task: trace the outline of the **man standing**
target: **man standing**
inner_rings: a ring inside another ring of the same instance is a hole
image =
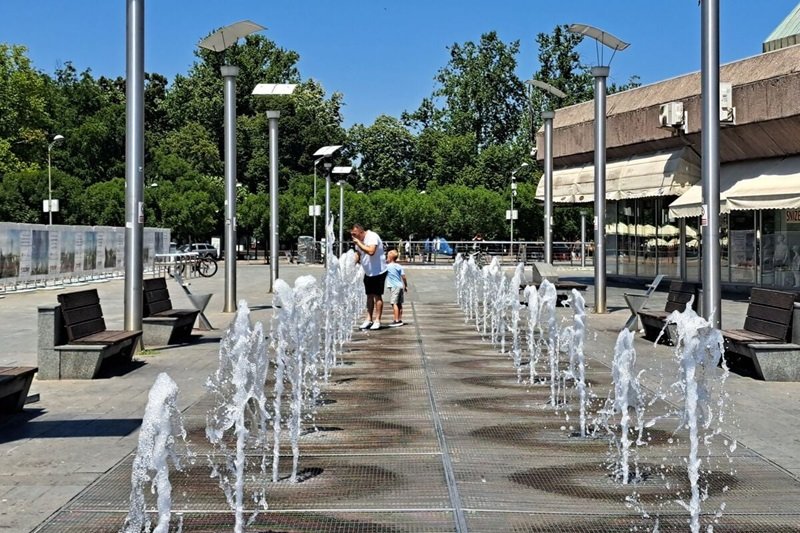
[[[378,234],[370,230],[365,230],[361,224],[354,224],[351,230],[351,236],[356,247],[360,262],[365,273],[364,282],[367,299],[367,312],[365,321],[359,329],[379,330],[381,326],[380,322],[384,303],[382,298],[387,271],[387,267],[383,242]]]

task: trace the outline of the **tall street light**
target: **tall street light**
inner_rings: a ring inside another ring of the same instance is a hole
[[[313,235],[314,249],[312,262],[316,260],[317,225],[316,221],[317,217],[320,213],[320,207],[317,203],[317,167],[320,162],[322,162],[324,158],[320,157],[314,161],[314,171],[313,192],[312,205],[308,207],[310,211],[309,213],[313,218]]]
[[[278,208],[279,204],[278,155],[278,120],[280,116],[280,111],[271,110],[266,112],[269,123],[270,147],[270,177],[269,181],[270,203],[270,278],[269,293],[273,292],[275,280],[279,277],[279,256],[278,252],[279,238],[279,225]],[[291,95],[296,88],[296,84],[259,84],[253,90],[252,95]]]
[[[514,202],[517,192],[516,173],[524,168],[529,166],[528,162],[524,162],[516,169],[511,174],[511,208],[509,213],[510,225],[510,254],[513,255],[514,229],[514,221],[515,217],[514,206]]]
[[[541,114],[544,124],[544,198],[545,202],[544,215],[544,258],[546,263],[552,264],[552,237],[553,215],[553,156],[552,151],[553,141],[552,137],[555,112],[552,108],[548,96],[548,109]],[[557,98],[563,98],[567,96],[564,92],[545,82],[536,79],[532,79],[525,82],[533,88],[538,88]]]
[[[54,205],[52,197],[51,161],[51,151],[55,144],[65,139],[62,135],[59,134],[54,136],[52,141],[48,145],[48,195],[47,210],[49,214],[49,225],[53,225],[53,216],[52,214],[54,210],[58,210]]]
[[[719,64],[719,0],[704,0],[701,7],[701,53],[702,155],[701,167],[704,217],[701,217],[703,244],[702,248],[703,314],[713,327],[721,328],[721,273],[720,228],[719,217],[720,209],[719,158],[720,117]]]
[[[591,71],[595,79],[595,154],[594,165],[595,205],[594,228],[595,240],[594,263],[595,287],[595,313],[607,313],[606,298],[606,274],[605,229],[606,175],[606,82],[610,69],[609,65],[616,52],[626,49],[629,45],[616,37],[604,31],[594,27],[582,24],[573,24],[568,27],[568,32],[591,37],[602,46],[598,47],[598,66],[593,67]],[[607,64],[603,65],[603,45],[613,50],[612,55]]]
[[[339,225],[339,256],[341,256],[342,251],[343,229],[343,221],[344,211],[343,194],[344,176],[349,175],[352,171],[352,167],[348,166],[337,166],[332,169],[331,173],[343,177],[338,182],[340,189]]]
[[[344,193],[343,195],[344,186],[346,182],[343,180],[339,180],[337,184],[340,190],[339,207],[339,233],[338,254],[340,258],[343,251],[343,232],[344,210]]]
[[[142,288],[144,271],[142,260],[144,219],[144,32],[144,0],[127,0],[126,8],[126,80],[125,85],[126,103],[125,164],[125,201],[124,308],[124,329],[128,331],[142,330],[143,302]]]
[[[224,105],[225,191],[225,288],[223,312],[234,312],[236,308],[236,176],[236,79],[240,68],[224,63],[220,70],[224,81]],[[201,41],[197,46],[218,53],[223,52],[235,44],[241,38],[267,28],[246,20],[223,27]]]
[[[341,145],[331,145],[320,148],[312,155],[323,160],[323,165],[325,169],[325,215],[324,219],[325,223],[325,227],[324,232],[326,236],[326,262],[328,253],[332,253],[332,248],[327,234],[330,221],[330,192],[331,170],[333,166],[331,159],[334,154],[343,146]]]

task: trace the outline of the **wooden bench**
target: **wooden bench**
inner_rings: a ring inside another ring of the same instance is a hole
[[[33,378],[38,369],[35,367],[0,367],[0,412],[5,413],[14,413],[22,410],[27,398],[28,392],[32,383]]]
[[[542,281],[546,279],[555,286],[556,290],[560,296],[570,293],[572,289],[576,289],[580,291],[585,291],[588,285],[571,281],[561,280],[557,271],[552,265],[542,262],[532,262],[532,280],[531,284],[538,288]]]
[[[96,289],[82,291],[58,295],[59,306],[39,306],[39,344],[38,355],[40,379],[91,379],[97,375],[102,363],[130,363],[140,341],[142,331],[121,331],[107,330]]]
[[[173,309],[165,278],[153,278],[143,280],[143,317],[142,321],[143,333],[142,339],[145,346],[162,346],[189,342],[195,321],[200,311],[199,309]]]
[[[722,330],[725,343],[726,356],[736,355],[750,359],[753,363],[757,375],[766,381],[800,381],[800,328],[794,323],[800,319],[800,303],[799,293],[760,288],[752,288],[743,329]]]
[[[667,318],[673,311],[684,312],[688,302],[692,301],[692,309],[697,312],[699,305],[699,286],[695,283],[673,280],[670,284],[667,300],[663,311],[646,309],[640,309],[638,315],[645,333],[645,338],[652,341],[658,340],[666,344],[674,345],[677,340],[677,334],[674,324],[667,324]],[[659,338],[663,329],[665,333]]]

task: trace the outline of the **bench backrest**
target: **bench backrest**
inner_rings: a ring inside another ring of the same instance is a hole
[[[748,306],[744,327],[745,330],[781,339],[785,342],[789,342],[791,338],[792,322],[792,315],[795,301],[800,301],[800,295],[796,293],[755,287],[751,291],[750,302]]]
[[[532,282],[537,285],[541,283],[545,278],[552,283],[557,283],[559,280],[559,276],[557,270],[550,264],[543,262],[532,262]]]
[[[56,297],[60,305],[63,324],[66,331],[68,340],[72,341],[86,336],[105,331],[106,327],[99,301],[99,297],[96,289],[60,294]]]
[[[165,278],[153,278],[143,280],[143,316],[148,317],[164,311],[172,310],[172,306]]]
[[[698,310],[699,302],[698,285],[694,283],[679,281],[681,280],[671,280],[667,301],[665,307],[665,311],[670,313],[674,311],[683,312],[686,308],[686,304],[694,297],[692,308],[695,312]]]

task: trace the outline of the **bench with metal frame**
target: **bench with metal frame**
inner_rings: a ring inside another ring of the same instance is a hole
[[[58,295],[59,306],[39,306],[38,359],[40,379],[91,379],[97,376],[102,364],[121,364],[130,363],[134,354],[140,343],[142,331],[107,330],[97,290],[92,289]]]
[[[190,341],[194,323],[200,311],[199,309],[173,309],[165,278],[143,279],[143,317],[142,322],[143,334],[142,339],[146,347],[186,343]]]
[[[800,293],[754,287],[751,291],[750,299],[743,328],[722,331],[725,342],[726,357],[737,355],[751,360],[757,375],[767,381],[800,381],[800,313]]]
[[[572,289],[576,289],[580,291],[585,291],[588,285],[572,281],[561,280],[557,271],[552,265],[542,262],[532,262],[532,280],[531,284],[538,288],[542,281],[546,279],[554,285],[559,294],[564,293],[569,293]]]
[[[39,370],[35,367],[0,367],[0,413],[12,413],[21,411],[26,401],[27,397],[34,375]]]
[[[677,340],[677,332],[674,324],[668,322],[667,318],[674,311],[683,312],[690,301],[692,302],[692,309],[697,313],[700,303],[698,284],[676,280],[671,280],[667,300],[663,311],[659,310],[640,309],[637,314],[644,330],[644,336],[649,340],[654,341],[658,340],[663,343],[673,345]]]
[[[625,328],[634,331],[638,330],[638,314],[646,305],[650,297],[657,288],[664,277],[664,274],[658,274],[651,283],[646,286],[647,288],[646,292],[642,294],[634,293],[624,293],[623,296],[629,308],[631,315],[625,325]]]

